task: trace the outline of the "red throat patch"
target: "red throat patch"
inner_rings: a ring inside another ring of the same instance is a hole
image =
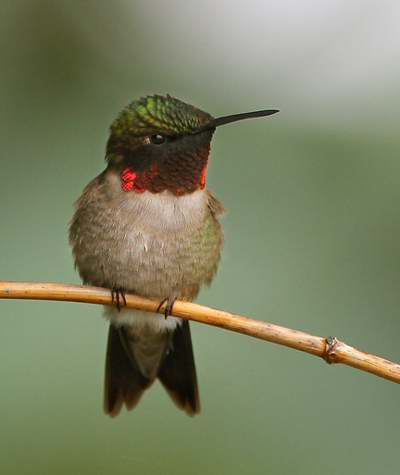
[[[145,191],[145,188],[143,188],[137,185],[136,181],[138,177],[138,176],[134,171],[133,169],[128,167],[124,169],[121,173],[121,187],[123,191],[128,192],[133,190],[138,193],[141,193]]]
[[[158,174],[157,166],[153,166],[151,169],[141,173],[136,173],[132,167],[125,167],[120,174],[121,182],[121,189],[125,192],[129,192],[133,191],[137,193],[142,193],[147,190],[153,193],[158,193],[163,191],[168,188],[164,186],[155,186],[154,179]],[[196,187],[191,189],[187,189],[183,187],[172,190],[176,195],[182,195],[196,190],[197,189],[204,189],[206,184],[206,175],[207,165],[205,165],[201,171],[200,179]]]
[[[204,166],[204,168],[202,170],[200,181],[200,188],[203,190],[206,184],[206,172],[207,166]]]

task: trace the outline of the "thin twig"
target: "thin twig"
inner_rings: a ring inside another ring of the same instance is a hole
[[[269,323],[187,302],[175,301],[171,315],[219,327],[296,349],[322,358],[329,363],[341,363],[395,382],[400,384],[400,365],[377,356],[360,351],[332,337],[324,338]],[[95,287],[49,283],[37,283],[0,281],[0,298],[11,299],[25,299],[48,300],[80,302],[95,304],[112,305],[112,299],[110,290]],[[130,294],[126,294],[126,307],[157,313],[163,313],[163,308],[158,309],[159,301],[154,301]]]

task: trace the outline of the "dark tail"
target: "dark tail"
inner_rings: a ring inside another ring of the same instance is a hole
[[[173,335],[170,350],[165,357],[158,373],[158,377],[172,399],[180,409],[184,410],[187,414],[192,416],[200,412],[200,404],[197,379],[190,331],[189,322],[184,320],[181,325],[178,325]]]
[[[159,361],[152,354],[149,358],[157,363],[156,371],[151,375],[144,376],[143,369],[146,365],[146,361],[137,361],[137,357],[143,354],[146,349],[143,345],[143,341],[139,341],[137,336],[133,335],[124,327],[117,328],[111,324],[109,330],[105,377],[104,411],[112,417],[118,415],[124,403],[129,411],[133,409],[139,401],[143,393],[154,381],[158,377],[176,405],[190,416],[199,413],[200,405],[196,373],[189,324],[186,320],[179,324],[173,334],[165,334],[164,344],[160,339],[160,335],[155,336],[160,341],[161,349]]]
[[[139,401],[144,390],[149,387],[152,381],[142,375],[135,361],[129,357],[122,343],[124,336],[121,328],[110,325],[109,330],[106,359],[105,380],[104,407],[105,413],[115,417],[120,411],[125,402],[127,409],[133,409]]]

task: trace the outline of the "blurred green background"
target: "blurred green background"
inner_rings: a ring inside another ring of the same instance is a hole
[[[212,287],[202,292],[199,302],[321,335],[334,335],[355,346],[400,361],[400,238],[399,35],[400,5],[393,1],[249,1],[245,2],[67,1],[28,1],[2,2],[0,21],[1,28],[0,279],[77,282],[66,234],[74,203],[85,184],[102,170],[109,123],[129,101],[147,93],[170,93],[217,116],[260,108],[279,107],[282,113],[266,120],[248,121],[219,129],[214,138],[208,183],[229,210],[224,219],[226,242],[222,264]],[[203,415],[193,420],[176,410],[158,383],[145,396],[137,410],[112,420],[102,415],[102,392],[107,326],[100,307],[67,303],[1,301],[0,365],[1,385],[0,396],[1,418],[0,471],[5,474],[121,474],[125,473],[178,474],[226,473],[231,474],[398,474],[399,389],[396,385],[346,367],[331,367],[311,356],[199,324],[192,325],[203,407]]]

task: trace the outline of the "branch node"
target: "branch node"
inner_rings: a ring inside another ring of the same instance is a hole
[[[329,364],[333,364],[336,363],[336,347],[338,343],[338,339],[334,336],[330,336],[325,339],[326,344],[326,348],[324,353],[322,357],[323,357],[325,361]]]

